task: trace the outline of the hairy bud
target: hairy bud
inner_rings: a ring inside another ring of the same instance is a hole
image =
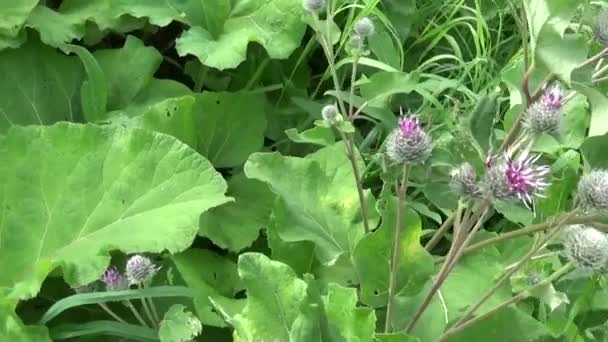
[[[479,192],[479,188],[477,184],[477,176],[474,168],[469,163],[465,162],[458,167],[452,170],[450,174],[450,181],[449,185],[452,191],[457,194],[462,196],[471,197],[476,196]]]
[[[564,92],[558,83],[547,88],[539,101],[535,102],[526,112],[524,118],[524,127],[530,131],[536,133],[552,133],[559,130],[562,119],[562,109],[564,102]]]
[[[599,211],[608,210],[608,171],[604,170],[594,170],[581,177],[578,186],[578,198],[580,207],[585,210],[590,211]]]
[[[594,30],[595,36],[597,40],[600,44],[604,46],[608,46],[608,9],[603,9],[600,13],[596,18],[594,26]]]
[[[373,34],[375,30],[375,27],[373,21],[368,17],[363,17],[355,23],[353,31],[358,35],[364,38],[369,36]]]
[[[327,105],[325,106],[324,106],[321,113],[324,120],[331,124],[335,123],[341,119],[341,116],[339,112],[337,107],[334,105]]]
[[[365,44],[364,38],[361,35],[357,34],[352,34],[349,41],[349,47],[356,50],[362,50]]]
[[[128,287],[127,281],[116,267],[110,266],[104,273],[101,278],[101,281],[106,285],[106,291],[118,291],[127,289]]]
[[[386,145],[387,154],[392,161],[399,163],[422,163],[428,159],[432,151],[432,141],[430,137],[420,126],[418,116],[404,116],[400,118],[398,127],[391,132],[387,138]]]
[[[563,242],[566,254],[568,258],[576,267],[584,270],[597,271],[605,270],[608,262],[608,237],[603,233],[590,226],[577,224],[568,226],[564,230],[564,238]]]
[[[127,262],[126,269],[126,273],[129,284],[133,285],[134,284],[136,285],[144,283],[152,279],[158,270],[157,266],[148,258],[140,255],[133,255]]]
[[[309,12],[315,13],[319,13],[324,11],[326,5],[326,1],[324,0],[303,0],[302,4],[305,10]]]

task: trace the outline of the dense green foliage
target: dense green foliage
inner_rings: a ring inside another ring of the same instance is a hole
[[[608,338],[608,238],[602,231],[608,231],[608,174],[591,170],[608,169],[608,64],[603,60],[608,50],[608,2],[579,0],[89,0],[17,0],[0,2],[0,221],[0,341],[78,340],[83,341],[387,341],[602,341]]]

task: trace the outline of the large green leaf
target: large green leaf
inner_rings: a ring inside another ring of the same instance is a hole
[[[287,265],[271,260],[263,254],[255,253],[246,253],[239,256],[238,267],[238,272],[247,289],[247,304],[243,312],[233,317],[233,323],[240,341],[246,342],[261,341],[289,341],[289,334],[292,326],[299,314],[301,305],[307,298],[307,284],[302,280],[297,278],[294,272]]]
[[[361,342],[373,340],[376,318],[373,309],[369,308],[357,308],[358,299],[356,289],[352,288],[347,288],[334,284],[329,284],[327,296],[324,297],[324,304],[328,321],[335,326],[344,339],[344,341]]]
[[[106,77],[108,93],[108,110],[114,110],[127,107],[139,92],[143,90],[151,81],[163,58],[158,51],[152,47],[145,47],[142,41],[132,36],[128,36],[123,48],[115,49],[101,50],[94,53],[95,57],[102,69]]]
[[[305,158],[288,157],[275,153],[258,153],[251,156],[245,165],[246,176],[266,182],[279,197],[273,211],[274,223],[281,239],[288,242],[311,241],[317,246],[315,253],[320,262],[332,265],[341,254],[350,255],[363,233],[363,227],[360,219],[358,197],[350,163],[345,153],[343,143],[337,143]]]
[[[250,93],[221,93],[205,92],[197,98],[195,113],[201,116],[196,120],[200,125],[198,150],[211,161],[215,167],[232,167],[242,164],[250,154],[257,151],[264,145],[264,133],[267,123],[263,97]]]
[[[3,76],[4,81],[0,83],[0,133],[5,133],[12,125],[51,124],[60,121],[82,121],[82,114],[79,92],[83,77],[83,69],[80,61],[76,58],[63,55],[46,46],[32,40],[18,49],[0,51],[0,72]]]
[[[597,168],[608,169],[608,160],[605,156],[604,152],[608,147],[608,132],[606,134],[599,136],[588,137],[582,145],[581,148],[581,153],[583,156],[586,163],[589,168]]]
[[[390,272],[392,261],[392,252],[396,219],[396,209],[397,201],[392,195],[382,202],[382,225],[377,230],[363,238],[356,247],[353,257],[355,268],[360,276],[361,286],[361,301],[376,308],[387,304]],[[396,293],[401,293],[405,296],[413,296],[419,292],[432,274],[434,269],[433,257],[420,245],[420,239],[422,224],[419,216],[413,209],[404,207],[402,211],[403,215],[401,241],[400,260]]]
[[[591,120],[589,124],[589,129],[588,136],[599,136],[608,133],[608,98],[597,90],[585,85],[579,83],[575,83],[574,86],[576,90],[586,96],[591,106]]]
[[[192,313],[185,311],[185,306],[176,303],[175,305],[171,306],[164,316],[159,328],[159,335],[161,342],[184,342],[191,341],[196,336],[200,334],[202,330],[202,326],[200,322]]]
[[[205,65],[222,70],[236,67],[245,60],[249,42],[257,42],[264,47],[271,58],[287,58],[299,45],[306,26],[300,18],[305,14],[300,1],[288,0],[238,0],[232,2],[229,11],[222,11],[227,0],[215,2],[209,2],[212,8],[206,8],[207,4],[203,5],[202,13],[207,15],[211,20],[196,22],[191,22],[192,27],[177,40],[176,45],[178,53],[182,56],[190,54],[195,56]],[[229,13],[227,17],[222,16]]]
[[[221,304],[228,309],[239,311],[244,304],[242,300],[236,300],[232,298],[241,288],[235,263],[209,251],[200,249],[190,249],[182,253],[173,256],[172,259],[179,273],[186,284],[193,289],[195,296],[194,302],[198,317],[204,324],[213,326],[224,327],[225,323],[222,317],[218,315],[213,308],[210,298],[216,301],[221,301]]]
[[[14,0],[10,1],[6,1],[0,4],[0,36],[12,37],[16,37],[21,29],[22,26],[27,19],[31,11],[37,4],[39,0]]]
[[[260,229],[267,226],[275,196],[264,183],[251,179],[247,179],[242,173],[231,178],[228,182],[228,195],[235,198],[235,202],[226,204],[212,209],[201,216],[199,235],[207,237],[220,247],[236,252],[251,245],[258,237]]]
[[[576,11],[574,10],[581,1],[573,0],[563,0],[559,1],[547,0],[526,0],[525,3],[535,60],[539,65],[543,65],[550,71],[569,84],[572,72],[575,67],[586,59],[588,47],[585,40],[581,35],[569,34],[563,35]]]
[[[190,245],[197,231],[197,221],[201,212],[226,202],[226,183],[207,161],[185,145],[168,136],[141,130],[68,124],[58,124],[50,127],[12,128],[0,143],[0,229],[0,259],[13,261],[4,265],[0,280],[0,292],[11,298],[25,298],[34,295],[49,272],[60,266],[67,282],[73,286],[86,284],[98,278],[110,261],[109,250],[120,250],[126,253],[144,252],[181,251]]]

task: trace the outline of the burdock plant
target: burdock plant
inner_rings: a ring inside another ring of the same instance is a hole
[[[559,84],[554,84],[546,89],[539,101],[532,104],[525,113],[523,123],[525,128],[531,132],[536,134],[557,132],[560,128],[562,120],[562,108],[564,104],[564,92]]]
[[[593,170],[581,178],[578,185],[578,203],[581,208],[586,211],[603,211],[608,210],[608,171],[604,170]]]
[[[432,138],[422,129],[417,115],[403,116],[399,119],[398,125],[387,138],[386,143],[386,150],[387,154],[391,160],[397,163],[404,163],[411,164],[422,163],[428,159],[431,154],[432,148]]]
[[[605,234],[590,226],[577,224],[568,226],[564,230],[564,245],[566,254],[569,260],[578,268],[588,271],[601,271],[605,270],[608,262],[608,238]]]

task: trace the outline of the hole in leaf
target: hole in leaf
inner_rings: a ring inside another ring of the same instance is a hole
[[[373,293],[374,293],[375,296],[378,296],[379,294],[379,293],[378,289],[375,289]]]
[[[234,298],[237,299],[242,299],[246,298],[246,291],[244,290],[240,290],[242,291],[238,291],[235,295]]]

